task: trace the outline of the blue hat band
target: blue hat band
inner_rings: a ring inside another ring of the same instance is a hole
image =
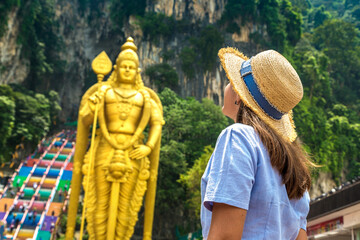
[[[249,91],[253,98],[266,114],[272,118],[276,120],[280,120],[284,114],[273,107],[260,91],[258,86],[253,76],[252,72],[251,63],[251,58],[250,60],[244,61],[242,64],[240,71],[241,76],[243,79]]]

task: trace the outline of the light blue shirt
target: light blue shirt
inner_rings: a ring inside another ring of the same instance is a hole
[[[213,202],[223,203],[247,210],[247,213],[242,238],[244,240],[268,239],[287,240],[296,238],[301,228],[306,229],[306,217],[309,211],[309,205],[310,199],[307,191],[301,199],[289,200],[286,189],[278,172],[271,165],[269,155],[266,149],[254,129],[247,125],[236,123],[223,130],[218,139],[213,153],[209,161],[201,181],[201,195],[202,199],[201,212],[201,220],[203,236],[206,240],[210,228]]]

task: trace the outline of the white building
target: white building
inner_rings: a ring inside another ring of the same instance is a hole
[[[360,177],[359,177],[351,182],[348,182],[322,196],[312,200],[310,204],[310,211],[307,218],[308,222],[307,229],[308,238],[311,239],[336,240],[360,240]]]

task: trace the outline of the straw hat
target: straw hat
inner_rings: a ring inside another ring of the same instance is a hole
[[[303,87],[300,78],[290,63],[280,54],[273,50],[264,51],[249,59],[240,52],[233,48],[221,48],[218,54],[220,58],[221,63],[232,86],[243,102],[247,106],[253,111],[267,124],[279,134],[284,137],[287,141],[293,142],[297,136],[294,123],[292,117],[292,109],[299,103],[303,96]]]

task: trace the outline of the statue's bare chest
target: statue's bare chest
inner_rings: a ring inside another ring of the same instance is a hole
[[[109,130],[117,131],[121,128],[126,127],[131,129],[135,128],[136,125],[141,116],[142,108],[144,104],[144,99],[141,93],[135,90],[127,91],[119,90],[115,89],[111,89],[106,92],[105,98],[105,113],[107,121],[109,125]]]

